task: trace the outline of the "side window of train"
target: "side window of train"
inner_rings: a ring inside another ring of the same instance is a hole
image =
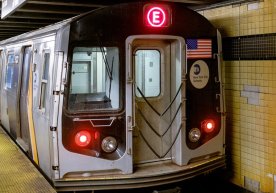
[[[6,90],[11,89],[12,89],[13,77],[15,62],[15,56],[13,52],[9,52],[8,55],[6,68],[5,79],[5,88]]]
[[[73,59],[71,69],[71,77],[69,98],[68,107],[71,111],[80,111],[108,109],[118,109],[119,107],[120,92],[119,85],[120,85],[119,78],[119,49],[116,47],[75,47],[73,51]]]
[[[44,50],[42,68],[42,74],[41,85],[40,98],[39,105],[39,109],[45,109],[46,103],[46,96],[47,92],[46,92],[48,80],[49,67],[50,61],[50,50]]]
[[[159,50],[151,49],[152,50],[144,49],[140,49],[135,52],[135,73],[136,87],[137,85],[136,92],[136,97],[142,97],[142,95],[145,97],[157,97],[160,95],[161,91],[161,80],[160,76],[161,72],[161,55]]]

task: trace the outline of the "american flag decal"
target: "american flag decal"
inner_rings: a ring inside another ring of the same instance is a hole
[[[186,40],[187,48],[187,59],[208,58],[212,58],[212,40],[210,39],[188,39]]]

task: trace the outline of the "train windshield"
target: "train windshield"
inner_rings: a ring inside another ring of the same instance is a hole
[[[79,111],[108,110],[106,109],[114,110],[119,109],[119,49],[116,47],[75,47],[73,51],[73,57],[71,71],[71,77],[68,107],[70,111]]]

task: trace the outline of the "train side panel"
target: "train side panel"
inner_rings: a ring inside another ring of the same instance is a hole
[[[58,64],[57,58],[55,54],[56,34],[51,32],[47,34],[38,35],[30,40],[27,40],[5,46],[1,51],[2,56],[1,59],[2,66],[1,87],[1,122],[4,127],[22,148],[39,166],[50,179],[54,171],[53,166],[59,164],[54,164],[58,158],[57,154],[54,155],[57,146],[53,144],[52,120],[57,118],[58,115],[52,111],[55,103],[55,95],[54,91],[56,85],[52,83],[56,80],[56,74],[62,72],[56,72],[56,68],[53,64]]]
[[[10,131],[9,120],[9,116],[7,110],[8,109],[7,104],[7,94],[4,88],[5,88],[5,84],[6,60],[6,53],[4,47],[3,47],[1,51],[1,65],[2,69],[1,74],[1,94],[0,98],[1,102],[1,124],[5,127],[8,132]]]

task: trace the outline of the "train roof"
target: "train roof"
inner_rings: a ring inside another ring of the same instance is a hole
[[[195,11],[191,10],[181,3],[173,2],[134,2],[136,3],[120,4],[116,5],[100,9],[100,10],[92,12],[84,17],[71,22],[70,35],[70,43],[74,44],[78,42],[85,44],[90,41],[95,43],[98,42],[109,44],[110,42],[117,43],[123,42],[128,36],[135,35],[157,34],[162,35],[171,35],[183,37],[184,39],[189,38],[215,38],[217,34],[217,29],[203,16]],[[148,17],[146,12],[156,7],[161,8],[166,11],[168,25],[159,27],[148,25]]]
[[[197,36],[201,36],[198,30],[196,30],[200,28],[198,22],[201,26],[201,30],[213,34],[214,30],[213,26],[209,22],[205,17],[186,7],[182,3],[172,2],[134,2],[128,3],[118,4],[106,7],[95,9],[89,12],[82,14],[48,26],[13,37],[2,41],[0,41],[0,46],[3,45],[10,44],[14,42],[24,41],[24,40],[38,37],[38,35],[44,35],[56,33],[59,30],[64,27],[72,24],[74,28],[78,25],[77,21],[81,20],[85,26],[88,23],[84,21],[92,17],[93,17],[94,24],[96,28],[100,27],[104,29],[108,27],[102,27],[106,25],[110,27],[114,27],[115,23],[121,23],[117,27],[120,28],[120,25],[124,26],[127,24],[122,24],[122,19],[125,19],[130,22],[130,18],[126,18],[128,14],[130,15],[137,14],[138,16],[139,11],[134,11],[135,8],[138,9],[142,7],[146,4],[161,4],[176,5],[183,13],[183,9],[187,17],[191,16],[195,17],[193,19],[189,18],[187,21],[182,18],[178,18],[176,22],[183,24],[182,28],[190,28],[191,34],[197,34]],[[121,21],[117,21],[113,20],[114,14],[113,9],[115,13],[116,8],[120,16]],[[105,17],[106,21],[103,20],[99,21],[100,15],[103,14],[107,14],[107,12],[111,16]],[[136,32],[139,33],[141,30],[141,22],[139,23],[132,22],[130,29],[137,25],[140,25],[140,29]],[[119,31],[118,33],[122,33],[121,29],[112,28],[112,32]],[[121,13],[123,8],[127,13]],[[76,34],[83,33],[78,31]],[[195,30],[191,30],[192,27]],[[193,23],[191,22],[196,21]]]
[[[0,46],[3,45],[11,43],[22,40],[28,39],[34,37],[39,34],[45,34],[51,32],[55,32],[59,29],[68,24],[72,21],[72,18],[71,18],[64,21],[58,22],[58,23],[47,26],[37,29],[33,31],[27,32],[17,36],[1,41],[0,42]]]
[[[99,8],[89,12],[64,20],[54,24],[48,25],[32,31],[24,33],[14,37],[9,38],[5,40],[0,41],[0,46],[3,45],[8,44],[19,41],[23,41],[27,39],[34,38],[38,35],[54,33],[60,29],[68,25],[74,21],[92,12],[103,8]]]

